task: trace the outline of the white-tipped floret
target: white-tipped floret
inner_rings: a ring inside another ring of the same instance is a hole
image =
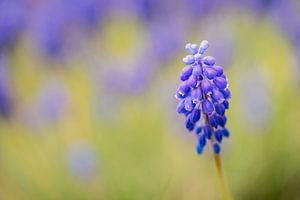
[[[191,52],[192,54],[196,54],[198,52],[197,48],[197,44],[193,44],[190,43],[186,44],[185,48]]]
[[[188,55],[181,60],[186,64],[192,64],[196,61],[195,60],[193,55]]]
[[[200,61],[201,59],[201,54],[197,53],[194,55],[194,59],[197,61]]]
[[[207,40],[203,40],[200,44],[199,49],[199,53],[202,54],[206,51],[209,46],[209,42]]]
[[[185,49],[189,50],[191,46],[191,43],[187,43],[185,47]]]

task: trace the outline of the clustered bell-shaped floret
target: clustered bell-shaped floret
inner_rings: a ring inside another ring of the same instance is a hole
[[[224,137],[229,137],[230,133],[225,127],[227,120],[224,112],[229,108],[229,104],[228,100],[231,96],[230,90],[228,88],[227,78],[225,75],[222,67],[217,65],[214,57],[210,56],[205,56],[203,55],[209,46],[208,41],[204,40],[199,46],[199,47],[195,44],[188,43],[185,47],[191,54],[183,58],[183,62],[185,66],[181,72],[180,77],[181,83],[178,88],[175,97],[180,101],[177,106],[177,112],[180,114],[184,114],[186,118],[185,125],[189,131],[195,131],[198,138],[196,149],[197,154],[201,154],[208,141],[206,140],[211,140],[213,149],[216,154],[219,154],[221,149],[220,144]]]

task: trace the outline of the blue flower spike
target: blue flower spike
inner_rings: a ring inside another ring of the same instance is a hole
[[[231,93],[228,87],[227,78],[222,67],[216,64],[216,59],[211,56],[203,56],[209,46],[208,41],[204,40],[198,45],[192,43],[188,43],[185,48],[190,54],[183,58],[183,62],[185,66],[181,72],[180,77],[181,83],[177,90],[175,97],[180,101],[177,106],[177,112],[184,115],[186,118],[185,125],[189,132],[194,131],[198,139],[196,147],[196,153],[201,155],[208,142],[211,143],[213,151],[216,155],[220,153],[222,140],[230,136],[230,132],[225,127],[227,120],[225,113],[229,106],[229,100],[231,97]]]

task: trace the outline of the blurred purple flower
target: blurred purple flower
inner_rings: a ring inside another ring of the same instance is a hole
[[[47,2],[43,2],[36,7],[31,20],[34,40],[35,40],[47,56],[48,55],[51,57],[60,57],[64,55],[63,48],[65,44],[64,43],[66,39],[67,35],[67,29],[69,28],[70,24],[67,14],[68,10],[64,10],[57,1],[51,1]]]
[[[265,77],[256,70],[250,68],[245,74],[241,76],[241,81],[239,84],[240,88],[239,90],[241,95],[240,100],[241,106],[239,110],[244,118],[247,122],[252,127],[260,128],[265,127],[270,119],[272,110],[272,101],[269,88],[267,87],[267,83]],[[255,77],[255,79],[252,78]]]
[[[45,1],[41,2],[35,6],[31,19],[32,33],[34,38],[45,54],[52,58],[64,58],[68,54],[71,49],[75,49],[79,47],[82,40],[79,36],[81,32],[85,37],[91,30],[96,28],[104,15],[106,6],[106,1],[92,0],[56,0],[52,1]]]
[[[99,69],[95,71],[93,70],[91,75],[94,83],[91,85],[98,85],[93,89],[95,90],[93,103],[96,108],[96,115],[104,119],[118,119],[117,115],[124,99],[126,98],[144,93],[151,85],[151,81],[155,75],[158,65],[151,52],[152,51],[148,52],[148,48],[145,48],[137,57],[135,61],[134,60],[132,64],[129,60],[121,60],[124,66],[120,66],[120,64],[110,64],[112,67],[108,69],[99,71]],[[110,108],[110,112],[106,112],[108,107]],[[99,85],[101,86],[99,89]]]
[[[147,27],[150,34],[149,34],[146,45],[139,50],[135,57],[135,61],[130,64],[130,59],[126,61],[122,60],[121,64],[109,64],[112,66],[117,66],[117,68],[110,68],[101,75],[102,79],[101,80],[102,90],[101,101],[97,101],[102,111],[108,107],[112,107],[114,104],[113,109],[122,102],[122,98],[134,95],[145,93],[150,86],[152,81],[161,66],[165,66],[175,57],[179,50],[179,47],[183,44],[184,32],[183,24],[179,23],[168,23],[165,19],[160,21],[154,21]],[[120,70],[120,65],[129,66],[121,68]],[[103,115],[104,112],[98,112]],[[166,22],[169,26],[165,26]],[[100,104],[106,104],[101,106]],[[110,112],[111,114],[115,112]]]
[[[69,97],[69,92],[61,81],[55,79],[51,79],[42,84],[37,92],[37,94],[33,100],[33,101],[28,104],[24,105],[22,109],[22,119],[25,125],[30,128],[35,129],[43,128],[47,125],[56,125],[62,118],[67,112],[69,107],[68,108],[70,98]]]
[[[300,44],[300,4],[298,1],[292,0],[288,1],[278,0],[274,7],[272,11],[272,16],[274,20],[278,23],[282,31],[288,35],[292,40],[292,42],[296,42],[296,44]]]
[[[300,5],[299,1],[295,0],[287,0],[289,1],[281,0],[277,0],[272,8],[271,13],[271,19],[275,21],[274,22],[278,24],[282,31],[289,36],[294,41],[299,41],[300,43]]]
[[[66,156],[67,166],[70,171],[71,174],[76,178],[80,180],[89,180],[93,178],[97,172],[97,157],[96,153],[90,145],[89,143],[80,141],[82,142],[77,142],[70,145],[66,153]]]
[[[200,20],[204,17],[206,17],[212,13],[220,9],[225,4],[226,5],[225,1],[219,0],[200,0],[196,1],[192,0],[184,0],[185,9],[187,14],[190,18],[192,20],[198,21]]]
[[[288,37],[295,49],[295,57],[297,61],[295,68],[296,75],[299,80],[300,80],[300,56],[299,58],[300,52],[300,5],[299,1],[295,0],[283,1],[285,0],[276,0],[273,7],[272,8],[270,18],[274,23],[278,25],[279,29]]]
[[[123,15],[128,16],[135,17],[146,22],[153,20],[153,18],[155,18],[158,13],[159,6],[162,2],[158,0],[122,0],[124,1],[116,0],[110,0],[108,4],[109,11],[110,11],[112,15],[118,16],[122,16]]]
[[[154,23],[153,24],[149,26],[150,38],[150,49],[151,51],[154,55],[156,60],[161,63],[163,64],[169,61],[176,56],[177,53],[179,52],[180,48],[183,44],[183,39],[185,36],[186,32],[184,31],[185,29],[184,24],[180,22],[180,20],[175,23],[173,23],[170,21],[166,20],[162,20],[162,21]],[[165,25],[168,24],[168,26]]]
[[[12,103],[12,99],[10,90],[9,75],[7,67],[7,64],[4,55],[0,55],[0,116],[6,118],[10,118],[10,117],[12,113],[13,106]]]
[[[68,103],[69,95],[68,90],[64,87],[63,83],[60,82],[56,80],[50,80],[43,84],[40,89],[36,98],[35,103],[37,118],[37,119],[42,121],[44,123],[50,123],[57,122],[62,116],[66,111]]]
[[[1,52],[6,49],[11,47],[16,41],[21,32],[25,25],[26,19],[26,8],[25,1],[21,0],[1,0],[0,3],[0,52]]]
[[[277,0],[230,0],[225,2],[227,3],[223,5],[230,5],[230,7],[235,7],[235,9],[252,12],[255,15],[260,16],[262,13],[263,15],[268,13],[269,9],[271,9],[276,1],[279,1]]]
[[[229,67],[233,57],[235,49],[236,38],[235,33],[230,26],[230,18],[225,18],[223,14],[219,15],[215,14],[216,15],[212,16],[212,20],[216,21],[214,24],[214,26],[210,26],[211,21],[210,20],[202,26],[207,28],[203,29],[200,29],[199,34],[200,35],[208,40],[215,44],[208,49],[209,53],[213,55],[218,58],[218,65]]]
[[[163,1],[157,0],[136,0],[139,10],[138,8],[139,15],[143,20],[147,22],[152,21],[155,19],[160,12],[159,11],[160,6]]]
[[[68,14],[71,21],[76,24],[76,26],[88,28],[89,30],[93,28],[97,27],[102,19],[106,13],[108,1],[106,0],[63,0],[59,1],[62,3],[63,10],[68,10]]]
[[[144,62],[140,62],[142,63],[138,64],[134,70],[134,71],[129,77],[129,91],[132,91],[132,93],[140,93],[144,91],[149,85],[150,84],[152,79],[155,74],[156,68],[158,65],[159,64],[152,62],[154,63],[148,62],[149,63]],[[153,66],[150,66],[150,64],[153,64]]]
[[[115,69],[109,69],[103,77],[104,82],[102,83],[105,95],[110,93],[114,95],[121,96],[127,95],[138,94],[143,91],[148,85],[153,77],[155,72],[158,65],[153,58],[150,53],[146,53],[140,56],[137,60],[133,67],[133,68],[125,70]]]

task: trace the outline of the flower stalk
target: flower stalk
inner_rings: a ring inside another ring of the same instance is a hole
[[[223,171],[221,158],[220,154],[218,154],[213,153],[212,152],[213,158],[217,172],[217,174],[219,182],[219,186],[221,191],[221,195],[223,200],[232,200],[232,199],[226,180]],[[212,142],[211,145],[212,147]]]

